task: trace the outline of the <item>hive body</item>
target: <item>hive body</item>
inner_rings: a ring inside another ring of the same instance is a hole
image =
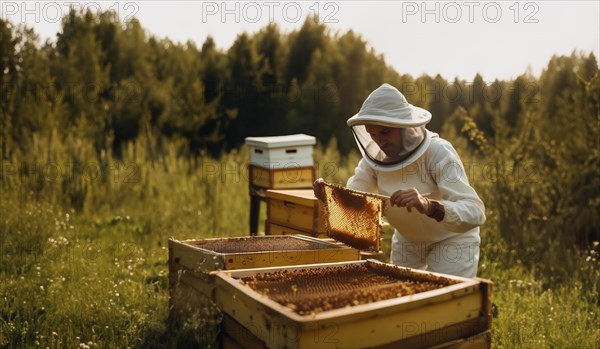
[[[491,284],[480,280],[460,278],[396,267],[369,260],[315,265],[240,270],[217,273],[217,304],[226,315],[227,321],[245,329],[268,348],[341,348],[396,347],[409,344],[413,347],[425,347],[471,336],[487,331],[491,325],[489,316]],[[397,281],[409,281],[408,295],[393,294],[404,288]],[[330,282],[326,280],[336,273],[347,274]],[[276,286],[265,281],[279,278],[284,280]],[[368,280],[353,280],[359,276]],[[363,284],[352,286],[354,282]]]
[[[288,235],[290,236],[260,236],[177,241],[179,240],[169,239],[169,265],[171,310],[176,313],[179,308],[185,307],[191,300],[198,297],[197,293],[212,299],[214,295],[214,276],[210,273],[219,270],[227,270],[319,263],[324,263],[357,260],[361,258],[358,250],[306,236]]]
[[[312,236],[322,238],[327,238],[323,215],[312,188],[310,189],[276,190],[272,189],[266,191],[267,205],[267,210],[266,235],[285,235],[287,232]]]

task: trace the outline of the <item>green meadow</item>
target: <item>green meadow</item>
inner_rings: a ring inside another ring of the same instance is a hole
[[[248,235],[249,203],[247,171],[248,152],[244,150],[224,155],[218,159],[200,158],[193,161],[180,158],[170,151],[153,164],[142,160],[134,145],[122,163],[108,162],[111,171],[97,176],[83,172],[68,179],[75,183],[80,180],[86,197],[83,212],[47,201],[59,179],[43,178],[43,172],[7,175],[14,187],[3,189],[3,199],[0,203],[2,255],[0,294],[0,346],[10,348],[116,348],[135,347],[172,348],[184,346],[215,347],[220,313],[209,301],[204,309],[196,309],[186,318],[176,323],[168,319],[168,239],[205,238]],[[482,246],[479,276],[494,281],[493,347],[501,348],[595,348],[600,340],[598,292],[598,246],[586,251],[576,251],[554,243],[544,251],[510,246],[498,231],[497,217],[490,208],[488,221],[482,228]],[[330,181],[343,182],[352,172],[358,156],[341,157],[334,148],[316,148],[315,155],[320,174]],[[40,181],[48,190],[36,196],[28,187],[33,183],[27,181]],[[389,252],[389,236],[384,236],[384,259]],[[488,182],[481,180],[476,186],[483,187]],[[134,166],[135,170],[127,169],[126,163]],[[265,206],[260,221],[264,222]]]
[[[308,19],[299,30],[284,34],[273,24],[254,34],[241,33],[229,49],[219,49],[210,37],[200,46],[153,37],[135,20],[122,24],[109,12],[97,15],[73,11],[64,18],[57,40],[42,43],[32,29],[0,21],[0,348],[146,348],[217,347],[221,313],[209,300],[180,319],[169,319],[168,239],[246,236],[249,231],[248,150],[244,145],[244,137],[306,133],[318,138],[314,154],[318,177],[342,184],[351,176],[360,157],[345,120],[356,112],[368,93],[386,81],[400,89],[413,104],[430,110],[434,117],[428,128],[452,142],[461,157],[470,180],[486,205],[487,222],[481,227],[481,256],[478,276],[493,280],[492,348],[597,348],[600,341],[600,74],[594,53],[573,52],[570,56],[553,56],[539,77],[527,72],[513,80],[486,82],[479,73],[472,81],[425,76],[414,77],[394,71],[356,32],[333,33],[324,25]],[[390,236],[384,236],[383,259],[388,259]],[[262,229],[267,214],[263,203],[260,220]]]

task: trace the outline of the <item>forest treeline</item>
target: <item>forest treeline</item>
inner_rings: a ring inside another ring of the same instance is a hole
[[[385,81],[398,87],[412,103],[430,110],[434,117],[428,129],[448,133],[453,130],[467,134],[467,146],[494,165],[490,171],[501,172],[507,166],[512,176],[501,176],[492,182],[495,192],[506,196],[496,206],[503,234],[518,235],[514,222],[542,221],[554,230],[547,234],[564,234],[565,229],[578,239],[587,242],[600,239],[600,143],[600,80],[597,60],[593,53],[575,52],[568,56],[553,56],[539,77],[527,72],[512,80],[485,81],[479,73],[471,81],[424,75],[416,77],[396,71],[386,63],[384,56],[353,31],[333,32],[315,18],[308,18],[298,30],[283,33],[276,24],[271,24],[252,34],[240,33],[231,47],[221,50],[210,36],[199,46],[193,42],[180,43],[149,35],[138,21],[120,22],[113,12],[96,13],[71,11],[64,19],[56,40],[42,43],[32,29],[0,20],[0,76],[1,80],[0,155],[4,161],[17,161],[39,147],[41,138],[64,144],[67,150],[87,143],[99,159],[108,154],[118,159],[125,146],[142,137],[148,141],[148,156],[161,153],[162,145],[175,138],[183,145],[181,153],[219,155],[242,146],[245,137],[304,133],[316,136],[324,145],[334,138],[341,153],[346,154],[356,147],[345,121],[358,110],[368,93]],[[535,183],[523,182],[534,177]]]

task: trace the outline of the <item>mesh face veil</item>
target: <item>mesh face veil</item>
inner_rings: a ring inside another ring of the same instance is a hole
[[[427,132],[424,126],[405,128],[396,128],[390,132],[399,132],[399,142],[393,148],[393,154],[387,149],[382,149],[367,131],[365,125],[352,126],[352,131],[358,144],[365,156],[369,158],[372,162],[376,163],[382,166],[396,165],[400,164],[411,156],[423,143],[426,137]]]
[[[431,119],[431,115],[427,110],[411,105],[400,91],[388,84],[383,84],[371,93],[364,102],[359,112],[348,120],[347,124],[351,127],[356,141],[365,161],[376,170],[385,171],[393,171],[409,165],[421,156],[429,146],[431,139],[431,133],[424,127]],[[383,138],[376,134],[377,140],[367,131],[369,124],[389,129],[384,132]]]

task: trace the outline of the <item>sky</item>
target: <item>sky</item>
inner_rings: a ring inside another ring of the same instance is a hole
[[[229,49],[240,32],[254,33],[272,22],[277,23],[281,31],[288,33],[301,27],[307,16],[317,14],[333,35],[351,30],[360,35],[376,53],[384,55],[386,62],[400,73],[414,76],[439,74],[450,81],[456,77],[470,82],[478,72],[487,81],[512,79],[528,71],[538,76],[553,55],[570,55],[574,50],[600,57],[600,0],[580,1],[373,1],[329,1],[325,0],[293,1],[268,0],[264,1],[171,1],[157,0],[135,1],[78,1],[70,0],[48,1],[0,0],[0,16],[14,24],[23,23],[33,28],[43,40],[55,40],[60,28],[60,19],[71,7],[89,9],[113,9],[123,22],[136,17],[150,35],[179,42],[193,41],[200,47],[209,34],[221,49]]]

